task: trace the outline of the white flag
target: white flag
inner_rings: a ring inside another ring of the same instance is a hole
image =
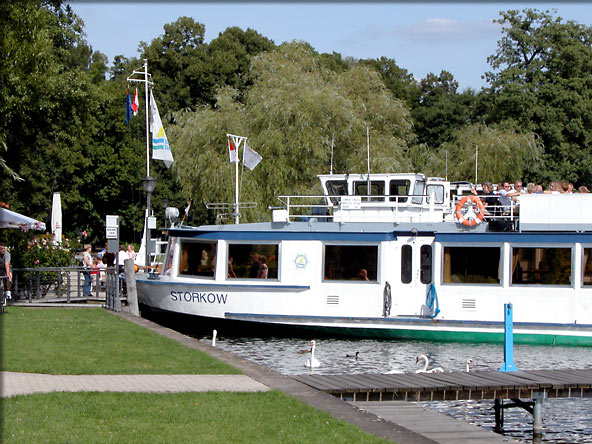
[[[152,133],[152,158],[155,159],[162,160],[168,169],[174,161],[170,147],[159,114],[151,89],[150,96],[151,125],[150,129]]]
[[[228,142],[229,156],[230,162],[237,162],[238,157],[236,148],[230,138],[228,138]]]
[[[246,167],[252,170],[261,162],[262,158],[259,154],[247,145],[245,140],[245,146],[243,154],[243,162]]]

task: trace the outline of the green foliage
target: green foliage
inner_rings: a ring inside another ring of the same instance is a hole
[[[448,179],[453,181],[466,180],[475,181],[475,154],[478,149],[478,181],[498,183],[504,180],[513,181],[517,179],[527,181],[538,174],[537,166],[541,167],[542,161],[543,148],[540,139],[531,133],[521,134],[511,129],[507,129],[485,126],[481,124],[475,124],[459,129],[452,133],[452,140],[443,144],[438,150],[429,151],[425,147],[417,148],[421,154],[415,156],[416,161],[423,160],[423,166],[422,170],[429,174],[444,177],[446,173],[446,155],[448,164],[447,175]]]
[[[497,22],[503,25],[503,36],[498,43],[497,52],[487,60],[495,71],[484,73],[491,86],[480,99],[481,112],[489,122],[502,122],[517,129],[535,132],[541,137],[545,147],[546,170],[540,170],[539,180],[543,181],[553,177],[560,177],[576,184],[590,184],[592,180],[592,81],[590,74],[592,67],[592,28],[569,21],[565,22],[559,17],[555,17],[548,11],[542,12],[532,9],[526,9],[521,13],[515,9],[501,13],[501,18]]]
[[[252,85],[241,104],[237,89],[223,88],[218,92],[215,109],[203,107],[194,113],[186,112],[175,116],[177,125],[170,130],[170,137],[176,148],[175,155],[181,168],[176,170],[184,191],[200,202],[233,202],[233,167],[228,161],[226,133],[247,136],[249,145],[263,156],[263,162],[253,171],[245,171],[241,186],[241,201],[254,201],[260,203],[258,209],[245,213],[245,219],[252,220],[267,216],[266,206],[277,205],[277,194],[316,194],[320,192],[315,175],[329,171],[332,134],[335,134],[334,172],[366,172],[366,127],[370,127],[372,170],[381,172],[407,170],[409,166],[404,153],[413,137],[408,109],[387,90],[376,72],[359,65],[339,74],[326,68],[318,54],[308,44],[290,43],[253,58],[251,68]]]
[[[52,240],[52,236],[47,234],[36,237],[29,241],[26,248],[17,252],[22,257],[22,264],[25,268],[48,267],[65,267],[73,265],[73,257],[74,253],[67,238],[63,237],[61,245],[55,245]]]

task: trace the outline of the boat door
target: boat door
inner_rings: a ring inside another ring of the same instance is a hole
[[[412,235],[408,237],[404,236],[399,238],[400,242],[395,244],[394,270],[390,270],[389,274],[392,278],[391,287],[391,316],[420,316],[425,314],[426,295],[433,278],[433,237]]]

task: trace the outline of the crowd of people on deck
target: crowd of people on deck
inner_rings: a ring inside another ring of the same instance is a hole
[[[484,204],[487,211],[490,215],[507,215],[511,212],[517,213],[519,208],[519,200],[521,195],[528,194],[558,194],[589,193],[587,186],[581,186],[575,191],[573,183],[566,181],[555,180],[550,182],[545,190],[542,185],[533,183],[528,183],[525,189],[522,181],[516,180],[513,185],[508,181],[504,181],[496,186],[489,182],[485,182],[481,184],[481,190],[477,190],[476,187],[471,188],[471,193],[480,197]]]

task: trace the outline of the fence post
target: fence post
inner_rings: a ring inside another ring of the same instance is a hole
[[[136,283],[135,276],[134,263],[132,259],[125,259],[124,264],[126,281],[127,295],[127,300],[130,313],[136,316],[139,316],[139,311],[137,299]]]

